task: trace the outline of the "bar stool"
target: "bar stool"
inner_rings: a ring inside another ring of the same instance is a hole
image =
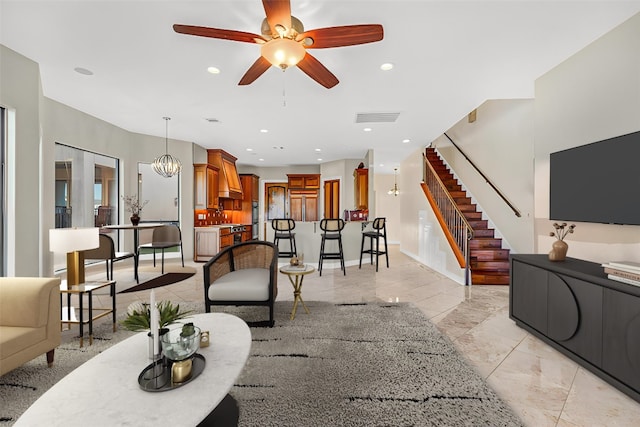
[[[373,219],[372,230],[362,232],[362,238],[360,258],[359,268],[361,268],[362,262],[362,255],[365,253],[369,253],[371,257],[371,264],[373,264],[373,255],[376,254],[376,273],[378,270],[378,256],[385,254],[387,267],[389,269],[389,262],[387,250],[386,223],[386,218],[382,217]],[[370,239],[369,250],[364,250],[365,237]],[[384,250],[380,250],[380,238],[383,238],[384,242]],[[375,250],[374,247],[374,239],[375,241]]]
[[[295,235],[292,231],[295,227],[295,220],[288,218],[282,219],[272,219],[272,227],[274,230],[274,245],[279,246],[279,240],[288,240],[290,246],[289,251],[281,251],[279,248],[279,258],[284,257],[297,257],[297,253]]]
[[[345,226],[345,221],[341,219],[322,219],[320,222],[320,229],[323,231],[322,236],[318,270],[320,275],[322,274],[323,259],[339,259],[344,275],[346,275],[346,270],[344,262],[344,257],[342,244],[341,233]],[[327,240],[333,240],[338,242],[338,252],[325,252],[325,244]]]

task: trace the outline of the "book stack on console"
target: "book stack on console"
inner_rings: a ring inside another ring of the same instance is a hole
[[[640,263],[629,261],[614,261],[606,264],[602,264],[604,271],[609,279],[614,280],[636,286],[640,286]]]

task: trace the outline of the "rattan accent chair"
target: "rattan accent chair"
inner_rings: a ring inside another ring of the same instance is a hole
[[[249,326],[274,326],[274,305],[277,295],[278,249],[273,243],[265,241],[247,241],[226,248],[211,259],[204,266],[204,290],[205,312],[211,312],[211,306],[269,306],[269,320],[264,322],[252,322]]]

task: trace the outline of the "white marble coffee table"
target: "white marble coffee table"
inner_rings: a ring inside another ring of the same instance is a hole
[[[251,346],[251,333],[246,323],[237,317],[221,313],[197,314],[184,321],[191,321],[202,330],[210,332],[210,345],[197,351],[207,359],[204,371],[196,378],[176,389],[160,392],[149,392],[141,390],[137,377],[150,362],[148,358],[148,337],[146,333],[139,333],[115,345],[77,368],[41,396],[16,422],[14,426],[111,426],[120,425],[143,426],[195,426],[208,416],[227,394],[245,365]]]

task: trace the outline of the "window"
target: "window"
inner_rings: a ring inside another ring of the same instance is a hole
[[[148,201],[141,215],[142,222],[166,222],[179,223],[179,175],[175,175],[167,179],[153,171],[151,164],[143,163],[138,163],[138,193],[140,201]]]
[[[55,228],[82,227],[97,227],[118,223],[119,202],[118,183],[118,173],[119,161],[115,158],[56,143],[55,150]],[[58,254],[54,256],[54,270],[65,268],[65,260],[63,255]]]

